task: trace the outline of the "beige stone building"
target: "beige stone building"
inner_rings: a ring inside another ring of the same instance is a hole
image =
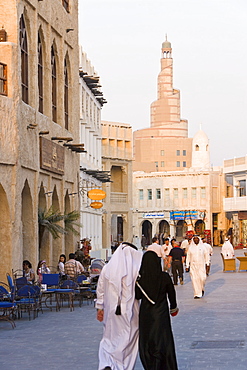
[[[151,239],[155,234],[174,237],[180,242],[185,236],[187,231],[192,231],[200,235],[207,233],[214,244],[219,244],[219,239],[220,231],[224,230],[223,198],[224,188],[224,180],[223,173],[221,168],[210,169],[209,146],[208,139],[205,133],[200,129],[193,138],[192,147],[192,159],[193,167],[179,171],[155,172],[150,173],[138,171],[133,173],[133,214],[134,234],[140,243],[142,234],[145,236],[147,244],[151,244]]]
[[[240,245],[246,247],[247,245],[247,192],[246,188],[247,176],[247,156],[244,157],[234,158],[233,159],[225,160],[223,166],[223,170],[225,177],[225,188],[224,209],[226,217],[226,228],[225,233],[231,237],[231,240],[234,246]]]
[[[162,45],[161,71],[158,76],[158,99],[151,104],[151,120],[150,127],[135,131],[133,139],[134,145],[134,154],[133,171],[143,171],[147,172],[154,171],[167,171],[180,170],[191,167],[191,157],[192,139],[188,137],[188,124],[187,120],[181,119],[180,110],[180,90],[173,88],[173,63],[171,43],[166,40]]]
[[[102,233],[103,231],[103,249],[109,253],[111,246],[114,242],[128,241],[131,242],[133,237],[132,210],[132,129],[130,125],[121,123],[114,122],[102,121],[102,159],[103,171],[110,171],[111,182],[104,184],[103,188],[106,192],[106,198],[104,199]]]
[[[0,279],[5,281],[5,274],[13,269],[21,269],[23,259],[28,259],[36,269],[38,260],[45,258],[49,266],[56,266],[60,253],[74,251],[76,239],[70,234],[54,240],[49,234],[45,234],[40,249],[38,241],[38,208],[47,209],[51,206],[63,214],[78,209],[78,195],[72,198],[71,193],[78,193],[78,170],[79,166],[78,149],[73,143],[79,144],[79,79],[78,75],[79,65],[78,38],[78,0],[60,0],[22,0],[10,1],[0,0],[1,27],[0,50],[0,203],[1,210],[0,215],[1,222],[0,235]],[[73,145],[63,146],[68,143]]]

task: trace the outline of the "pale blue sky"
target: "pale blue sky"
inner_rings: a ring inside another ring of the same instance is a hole
[[[189,121],[189,136],[192,137],[199,129],[200,124],[210,139],[211,161],[212,165],[222,165],[224,159],[247,155],[247,0],[79,0],[79,13],[80,43],[101,78],[102,90],[108,103],[102,108],[102,119],[132,124],[133,131],[150,126],[150,105],[157,97],[157,77],[160,70],[161,46],[166,33],[173,49],[174,75],[174,87],[181,90],[181,117]]]

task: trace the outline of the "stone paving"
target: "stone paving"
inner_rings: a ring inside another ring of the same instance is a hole
[[[176,286],[178,304],[180,311],[177,317],[172,318],[172,323],[179,370],[202,370],[206,369],[221,370],[247,370],[247,296],[246,292],[247,272],[222,272],[222,263],[220,255],[220,248],[215,247],[212,259],[211,273],[206,282],[205,296],[199,300],[194,300],[192,287],[189,274],[185,272],[185,284]],[[84,302],[81,308],[76,303],[74,312],[70,312],[68,307],[63,307],[60,312],[45,310],[37,319],[29,321],[25,314],[21,320],[16,320],[16,329],[12,329],[9,323],[0,321],[0,370],[34,370],[54,369],[65,370],[69,369],[98,370],[98,348],[102,333],[102,324],[95,319],[95,311],[93,304]],[[135,370],[141,370],[142,366],[138,358]],[[244,256],[243,250],[236,250],[236,256]]]

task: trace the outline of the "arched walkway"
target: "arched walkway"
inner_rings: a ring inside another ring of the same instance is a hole
[[[39,245],[38,256],[38,260],[48,259],[49,255],[50,243],[50,236],[48,232],[46,230],[42,236],[41,237],[40,228],[39,226]],[[47,211],[47,201],[45,193],[45,189],[43,185],[43,183],[41,183],[38,199],[39,202],[38,205],[39,210],[46,211]]]
[[[146,244],[149,245],[151,244],[152,238],[152,225],[150,221],[146,220],[142,223],[142,235],[144,235],[146,239]]]
[[[111,218],[111,241],[112,243],[116,242],[121,243],[123,240],[123,219],[121,215],[119,215],[113,214]]]
[[[0,281],[6,281],[6,273],[11,273],[12,265],[12,242],[11,237],[12,233],[11,230],[11,226],[10,211],[6,193],[1,184],[0,185],[0,225],[1,223],[0,231],[0,256],[1,254],[0,263]]]
[[[65,247],[65,253],[67,260],[70,252],[71,253],[74,252],[73,243],[73,236],[72,232],[68,232],[64,237]],[[67,189],[64,202],[65,206],[65,214],[68,214],[70,211],[71,213],[71,208],[70,199],[68,194],[68,190]]]
[[[164,239],[170,235],[170,227],[169,223],[165,220],[161,220],[159,223],[159,242],[161,245],[164,244]]]
[[[205,224],[203,220],[197,220],[195,224],[195,233],[198,235],[202,235],[204,232],[205,228]]]
[[[56,268],[58,262],[59,256],[62,252],[62,247],[63,235],[61,234],[58,235],[60,236],[56,239],[52,238],[52,245],[51,256],[50,265],[54,271],[55,267]],[[54,212],[56,211],[60,211],[60,207],[59,202],[56,185],[55,184],[52,196],[52,207]],[[75,246],[70,246],[71,252],[75,252],[74,247]],[[64,227],[64,224],[61,220],[61,226]]]
[[[36,236],[34,232],[34,225],[33,204],[29,185],[27,180],[26,180],[23,188],[21,196],[22,206],[21,210],[22,232],[22,259],[25,260],[25,259],[29,260],[32,264],[36,264],[37,258],[37,249],[38,249]]]
[[[179,220],[176,225],[176,237],[177,241],[181,241],[185,236],[188,229],[187,224],[184,220]]]

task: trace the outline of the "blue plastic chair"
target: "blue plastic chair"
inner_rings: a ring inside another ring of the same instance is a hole
[[[58,288],[59,286],[60,279],[60,275],[58,274],[42,274],[42,284],[46,284],[48,288],[49,287],[54,287],[54,289]]]
[[[10,290],[13,289],[14,285],[12,277],[7,273],[8,274],[6,274],[9,287]]]
[[[85,275],[79,275],[76,280],[77,283],[80,284],[84,281],[88,279],[87,278]]]
[[[62,300],[64,295],[66,295],[69,297],[69,301],[71,312],[74,308],[73,301],[74,288],[68,288],[64,287],[62,288],[59,286],[60,282],[60,275],[58,274],[42,274],[42,284],[46,284],[47,285],[47,289],[44,293],[44,294],[48,294],[50,295],[46,298],[44,302],[47,308],[51,308],[49,309],[52,310],[52,297],[53,293],[54,293],[56,301],[56,310],[59,311],[61,306]],[[48,307],[47,303],[48,299],[50,301],[50,305]],[[65,281],[61,282],[64,283]]]
[[[29,320],[31,319],[31,311],[33,311],[33,316],[34,320],[38,315],[38,312],[41,307],[41,296],[40,289],[38,286],[26,285],[19,288],[16,295],[16,300],[18,311],[18,317],[22,316],[22,312],[28,312]]]
[[[24,286],[28,285],[28,282],[26,277],[19,277],[21,278],[17,278],[15,281],[15,283],[17,291],[18,292],[20,288],[22,288]]]
[[[15,288],[13,287],[10,292],[7,290],[8,286],[4,283],[0,283],[0,311],[2,311],[2,315],[0,315],[0,320],[3,320],[9,322],[12,326],[13,330],[16,326],[14,320],[15,317],[16,303],[14,299]]]

